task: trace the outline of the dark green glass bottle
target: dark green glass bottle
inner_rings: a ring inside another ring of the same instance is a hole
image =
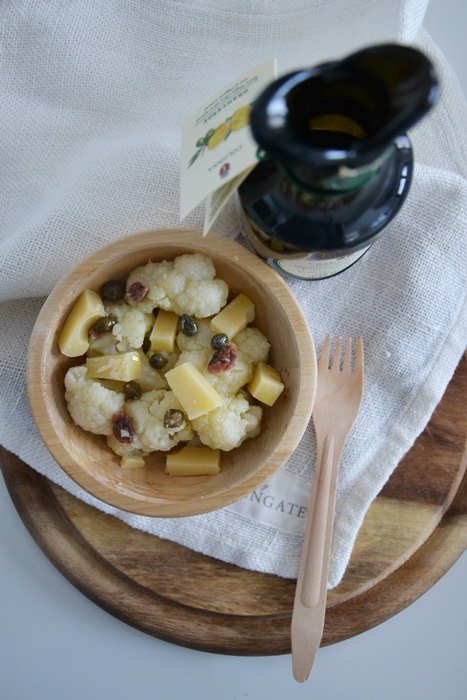
[[[252,248],[282,273],[301,279],[322,279],[342,272],[363,256],[399,211],[408,194],[413,172],[413,152],[406,131],[420,119],[437,100],[439,89],[433,66],[423,54],[410,47],[389,44],[370,47],[339,61],[292,73],[282,77],[266,88],[253,105],[251,120],[252,135],[258,144],[260,161],[239,188],[239,195],[245,217],[246,232]]]

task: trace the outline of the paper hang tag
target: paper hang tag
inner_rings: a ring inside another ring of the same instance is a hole
[[[206,207],[203,228],[203,237],[207,234],[212,227],[215,221],[230,198],[232,194],[236,191],[243,181],[249,174],[255,166],[257,159],[255,158],[254,164],[242,172],[226,184],[223,185],[212,193],[208,195],[206,202]]]
[[[180,220],[184,219],[198,204],[207,199],[207,203],[203,233],[207,233],[231,196],[258,161],[257,154],[258,147],[252,136],[249,124],[251,105],[258,94],[277,77],[276,59],[272,59],[255,68],[222,89],[209,101],[184,122],[182,129],[180,214]]]

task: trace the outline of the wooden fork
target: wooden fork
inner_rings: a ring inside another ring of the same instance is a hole
[[[313,416],[317,442],[317,459],[311,493],[292,616],[291,634],[293,674],[297,681],[304,682],[310,675],[323,633],[326,604],[330,554],[334,516],[336,490],[340,459],[344,445],[357,417],[363,396],[364,372],[363,343],[361,337],[357,343],[354,366],[352,370],[352,339],[348,338],[341,369],[341,338],[337,338],[333,358],[330,365],[331,336],[327,336],[318,364],[318,381]]]

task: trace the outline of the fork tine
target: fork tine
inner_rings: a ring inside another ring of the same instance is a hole
[[[320,357],[318,362],[318,366],[322,369],[329,369],[329,363],[331,343],[331,337],[329,334],[326,338]]]
[[[352,343],[351,337],[347,338],[346,346],[343,363],[343,372],[350,373],[351,371]]]
[[[363,341],[361,337],[358,338],[357,345],[355,361],[355,365],[354,366],[356,371],[363,373],[364,362],[364,358]]]
[[[336,339],[334,354],[331,366],[331,370],[335,370],[339,371],[340,366],[341,352],[341,338],[339,335]]]

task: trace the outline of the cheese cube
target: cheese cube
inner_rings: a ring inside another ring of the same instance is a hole
[[[219,394],[195,366],[190,362],[186,362],[166,372],[165,377],[170,387],[190,420],[205,414],[222,405],[223,401]]]
[[[124,455],[121,459],[121,468],[126,469],[145,468],[145,461],[143,457],[139,455]]]
[[[160,309],[157,316],[149,338],[151,345],[151,349],[155,352],[173,352],[175,339],[179,322],[179,316],[173,312]]]
[[[220,472],[220,450],[207,447],[195,447],[187,446],[174,453],[167,455],[166,462],[166,470],[169,475],[174,476],[216,475]]]
[[[96,379],[109,379],[127,382],[137,379],[141,376],[141,359],[137,351],[131,351],[126,353],[120,354],[105,355],[89,358],[87,358],[86,363],[89,377]]]
[[[255,317],[255,307],[252,301],[245,295],[241,293],[212,319],[210,325],[212,330],[216,333],[225,333],[230,340],[256,318]]]
[[[256,369],[254,376],[250,384],[247,385],[247,388],[253,397],[269,406],[272,406],[284,389],[284,385],[281,381],[280,373],[271,366],[263,362],[259,362]]]
[[[68,357],[77,357],[86,353],[89,347],[88,333],[90,328],[97,320],[105,315],[105,310],[100,295],[91,290],[84,290],[79,297],[68,316],[59,335],[58,342],[60,351]]]
[[[116,380],[104,379],[99,379],[99,383],[106,388],[118,393],[122,393],[124,390],[125,382],[120,381]]]

